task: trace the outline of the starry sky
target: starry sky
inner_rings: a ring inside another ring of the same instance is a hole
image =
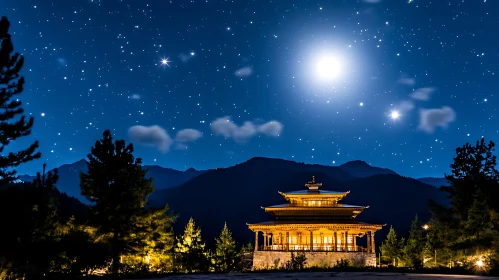
[[[8,146],[13,150],[24,147],[33,140],[39,140],[43,159],[19,166],[18,173],[35,173],[44,161],[52,168],[84,158],[105,129],[111,129],[115,137],[135,143],[135,156],[143,158],[144,163],[179,169],[193,168],[200,169],[231,166],[255,156],[277,157],[301,162],[334,165],[357,159],[410,176],[443,176],[449,169],[456,147],[484,136],[488,140],[498,140],[499,35],[499,0],[337,0],[333,1],[277,0],[272,1],[162,0],[15,0],[2,3],[1,14],[9,17],[15,50],[25,55],[25,90],[20,96],[27,114],[35,116],[35,126],[31,135]]]

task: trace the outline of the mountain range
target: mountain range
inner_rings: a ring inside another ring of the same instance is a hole
[[[148,176],[153,178],[157,189],[149,198],[150,206],[160,206],[168,204],[172,212],[178,216],[175,228],[176,232],[181,232],[189,218],[193,217],[203,231],[203,238],[211,244],[226,221],[237,241],[246,243],[254,239],[253,233],[247,229],[246,223],[253,223],[272,219],[260,207],[283,203],[284,199],[277,193],[305,189],[304,185],[313,176],[323,184],[323,189],[338,191],[351,191],[343,202],[358,205],[371,206],[358,216],[358,220],[388,225],[376,237],[376,242],[381,242],[391,225],[402,233],[407,232],[416,214],[424,221],[429,219],[428,203],[430,199],[442,204],[448,204],[448,198],[437,188],[448,183],[444,178],[427,178],[415,179],[401,176],[389,169],[371,166],[364,161],[357,160],[348,162],[339,166],[329,166],[314,164],[308,164],[279,159],[256,157],[231,167],[199,171],[191,168],[185,171],[181,171],[154,165],[144,166],[148,171]],[[83,202],[88,202],[80,195],[79,174],[87,170],[86,160],[81,160],[71,164],[62,165],[58,170],[60,178],[57,185],[60,191],[77,198]],[[29,182],[35,176],[23,175],[18,179]]]
[[[145,165],[144,168],[148,169],[147,178],[154,178],[154,183],[157,190],[165,189],[179,186],[204,172],[191,168],[184,171],[175,170],[175,169],[161,167],[156,165]],[[80,186],[80,172],[87,172],[87,164],[86,160],[82,159],[71,164],[66,164],[59,167],[58,170],[59,179],[57,185],[60,192],[63,192],[70,196],[74,197],[85,203],[89,202],[81,195]],[[18,179],[25,182],[31,182],[37,176],[31,175],[20,175]]]
[[[439,188],[443,186],[449,186],[450,184],[450,182],[444,177],[445,178],[431,177],[424,177],[422,178],[418,178],[418,180],[422,182],[436,187]]]

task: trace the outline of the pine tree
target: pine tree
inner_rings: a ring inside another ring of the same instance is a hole
[[[236,243],[232,237],[232,235],[228,228],[226,222],[220,235],[216,240],[215,266],[215,270],[218,272],[229,272],[235,269],[239,261],[240,256],[236,249]]]
[[[243,245],[241,248],[241,253],[250,253],[254,252],[254,247],[252,243],[250,241],[247,245]]]
[[[37,197],[39,201],[33,205],[33,210],[40,216],[36,217],[32,216],[34,229],[33,234],[37,236],[36,239],[44,239],[50,236],[56,235],[56,231],[60,225],[59,222],[59,215],[57,202],[54,196],[54,191],[55,191],[57,182],[59,178],[57,169],[55,169],[46,173],[46,164],[43,164],[43,168],[42,173],[38,172],[36,177],[32,183]]]
[[[0,258],[7,260],[14,275],[19,276],[37,278],[49,271],[52,262],[58,254],[56,245],[59,239],[58,231],[59,219],[56,200],[53,196],[53,191],[58,178],[57,171],[45,173],[45,164],[42,173],[38,173],[36,179],[31,183],[14,184],[1,192],[0,197],[0,224],[7,225],[12,225],[8,230],[0,231]]]
[[[72,278],[87,275],[90,269],[101,269],[106,267],[107,265],[109,253],[107,244],[102,236],[97,234],[96,228],[81,224],[78,224],[75,218],[71,217],[62,227],[62,234],[60,242],[61,251],[58,259],[55,263],[55,271],[71,274]]]
[[[131,240],[138,240],[135,252],[126,256],[124,261],[128,264],[132,265],[147,266],[149,270],[156,271],[171,271],[173,263],[173,258],[171,253],[175,244],[175,239],[172,226],[175,221],[176,217],[168,214],[168,207],[165,206],[161,208],[148,208],[143,218],[138,221],[139,229],[138,233],[133,233],[130,237]]]
[[[473,202],[468,212],[468,216],[466,222],[464,222],[464,229],[468,237],[473,240],[475,244],[479,246],[484,244],[487,248],[487,237],[491,237],[491,232],[493,229],[493,225],[491,219],[490,210],[481,191],[478,189],[473,198]]]
[[[191,216],[185,228],[183,235],[177,239],[177,245],[175,249],[178,257],[176,265],[177,265],[179,270],[185,272],[196,272],[207,271],[209,266],[209,261],[205,249],[205,245],[201,237],[201,230],[197,228],[194,221]]]
[[[403,250],[404,258],[408,265],[418,268],[422,266],[423,260],[423,252],[425,244],[425,240],[423,239],[422,230],[421,224],[417,215],[414,220],[413,220],[407,241],[405,246]]]
[[[399,240],[396,233],[395,229],[391,226],[388,234],[386,237],[385,241],[381,244],[380,248],[381,252],[381,255],[384,260],[391,261],[393,266],[397,265],[398,260],[400,260],[402,256],[402,252],[403,240]]]
[[[98,229],[100,233],[110,235],[109,241],[112,260],[112,273],[117,274],[119,270],[120,256],[125,253],[133,252],[138,240],[128,238],[140,230],[139,219],[145,215],[145,207],[148,195],[155,191],[151,179],[145,179],[146,171],[141,168],[141,158],[135,159],[133,155],[133,144],[126,145],[124,140],[118,140],[114,142],[110,131],[106,130],[103,134],[103,138],[97,141],[88,156],[88,172],[80,174],[80,185],[83,195],[94,204],[90,207],[91,213],[90,220]]]
[[[451,200],[451,207],[460,220],[466,220],[468,216],[468,212],[473,202],[470,196],[475,194],[480,189],[486,202],[494,211],[499,211],[499,201],[495,198],[499,196],[499,173],[496,168],[495,143],[491,141],[486,145],[484,137],[474,145],[467,143],[463,146],[456,149],[456,157],[451,165],[452,171],[451,175],[446,175],[446,179],[452,184],[441,189],[448,193]]]
[[[456,149],[456,155],[451,166],[452,171],[450,175],[445,175],[451,186],[440,188],[447,193],[451,202],[450,207],[446,207],[431,201],[431,209],[434,226],[431,232],[436,232],[436,239],[439,258],[455,258],[448,261],[458,260],[454,257],[478,253],[485,249],[493,248],[499,253],[498,225],[492,217],[496,217],[499,210],[499,173],[496,167],[495,144],[491,140],[488,144],[483,137],[473,145],[468,143]]]
[[[13,181],[16,179],[16,171],[12,169],[23,163],[39,158],[41,154],[36,151],[39,145],[37,140],[27,148],[17,152],[10,152],[6,155],[4,151],[8,144],[23,136],[30,135],[35,118],[31,117],[27,121],[23,113],[22,102],[15,97],[23,91],[24,79],[19,74],[24,62],[24,58],[18,53],[12,54],[13,50],[13,46],[9,32],[10,23],[5,16],[0,19],[0,105],[1,110],[0,115],[0,186]]]

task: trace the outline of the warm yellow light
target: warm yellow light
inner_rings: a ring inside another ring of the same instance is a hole
[[[482,260],[478,260],[476,263],[476,264],[478,267],[482,267],[484,264]]]
[[[424,224],[423,227],[424,230],[428,230],[429,229],[429,225],[428,224]]]

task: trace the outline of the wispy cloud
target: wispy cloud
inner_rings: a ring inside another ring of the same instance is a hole
[[[138,100],[142,97],[138,94],[133,94],[129,96],[130,99],[134,100]]]
[[[414,78],[405,77],[401,77],[403,78],[400,78],[397,82],[401,84],[410,86],[415,85],[416,82]]]
[[[229,116],[225,116],[217,119],[211,123],[211,129],[215,135],[221,135],[227,138],[231,138],[238,142],[245,141],[259,133],[270,136],[275,137],[279,137],[283,129],[283,125],[277,121],[270,121],[260,125],[255,124],[249,121],[245,121],[243,125],[239,126],[233,122]]]
[[[138,144],[155,147],[159,150],[164,153],[168,152],[173,141],[168,134],[164,129],[157,125],[150,126],[146,126],[136,125],[138,126],[133,126],[129,128],[128,133],[130,138],[134,142]]]
[[[181,53],[179,54],[179,58],[182,62],[186,63],[194,57],[194,52],[190,52],[192,53]]]
[[[447,106],[441,108],[427,109],[421,109],[419,113],[420,113],[419,129],[425,132],[430,133],[434,132],[435,128],[438,127],[446,128],[450,123],[454,122],[456,118],[456,114],[454,110]]]
[[[177,132],[175,139],[175,141],[183,143],[189,142],[193,142],[202,137],[202,133],[200,131],[193,129],[184,129]]]
[[[246,77],[250,76],[253,72],[253,71],[252,67],[248,66],[241,68],[235,71],[234,75],[238,77]]]
[[[413,93],[410,94],[410,97],[416,100],[424,101],[428,101],[430,98],[430,96],[436,89],[432,87],[426,87],[424,88],[420,88],[416,89]]]
[[[187,144],[195,141],[202,137],[202,133],[200,131],[193,129],[185,129],[178,131],[174,140],[170,137],[166,130],[161,127],[157,125],[149,126],[142,126],[138,125],[130,127],[128,132],[131,140],[136,143],[142,145],[149,146],[157,148],[160,152],[166,153],[169,151],[172,144],[176,144],[177,147],[187,148]]]

